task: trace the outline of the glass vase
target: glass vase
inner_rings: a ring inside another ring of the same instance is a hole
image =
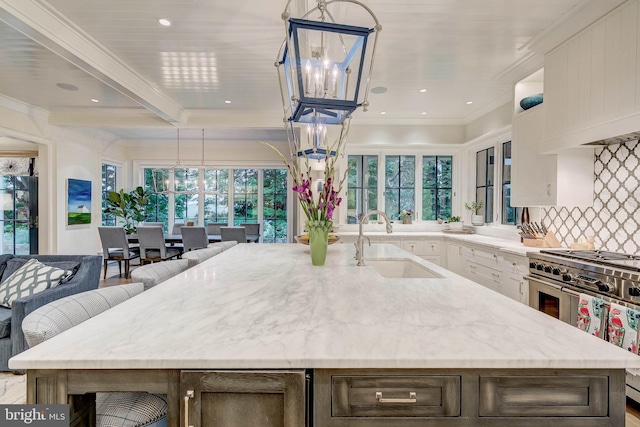
[[[328,244],[328,236],[333,227],[333,222],[326,220],[309,220],[304,224],[309,233],[309,243],[312,265],[317,266],[323,266],[325,263]]]

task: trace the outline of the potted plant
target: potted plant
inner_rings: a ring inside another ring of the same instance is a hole
[[[109,192],[105,201],[106,205],[103,213],[112,214],[124,220],[123,226],[127,234],[131,234],[135,233],[138,223],[144,220],[147,206],[151,195],[150,191],[146,190],[140,186],[126,194],[122,188],[119,192]]]
[[[447,222],[449,225],[449,229],[454,230],[461,230],[463,227],[463,223],[461,220],[460,216],[452,216],[448,218]]]
[[[472,211],[471,222],[475,226],[479,226],[484,224],[484,216],[479,214],[479,210],[483,208],[484,204],[483,201],[475,201],[471,203],[465,203],[465,208]]]
[[[399,217],[402,220],[403,224],[411,224],[412,222],[412,215],[413,213],[411,209],[407,209],[400,212]]]

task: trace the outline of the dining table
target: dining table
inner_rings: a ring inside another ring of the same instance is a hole
[[[178,243],[182,243],[182,234],[164,234],[164,238],[166,243],[174,244]],[[258,243],[260,236],[260,234],[247,234],[247,243]],[[220,234],[209,234],[207,235],[209,243],[219,242],[222,241]],[[139,243],[137,234],[132,234],[127,236],[129,243]]]

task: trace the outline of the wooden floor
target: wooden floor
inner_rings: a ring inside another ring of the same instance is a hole
[[[109,263],[107,270],[107,279],[102,279],[104,272],[101,275],[101,279],[99,287],[113,286],[125,283],[130,283],[131,279],[124,279],[124,272],[120,278],[117,263]],[[637,403],[627,398],[626,427],[640,427],[640,404]],[[132,270],[137,266],[132,266]]]

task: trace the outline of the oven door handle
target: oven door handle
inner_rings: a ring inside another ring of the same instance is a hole
[[[550,282],[540,278],[527,275],[527,276],[522,277],[527,280],[532,280],[538,282],[556,289],[560,291],[562,291],[564,288],[560,285],[553,283]]]
[[[543,284],[554,288],[560,291],[574,296],[578,296],[579,298],[580,293],[573,290],[569,288],[553,283],[550,282],[540,278],[527,275],[523,277],[528,280],[533,280]]]

